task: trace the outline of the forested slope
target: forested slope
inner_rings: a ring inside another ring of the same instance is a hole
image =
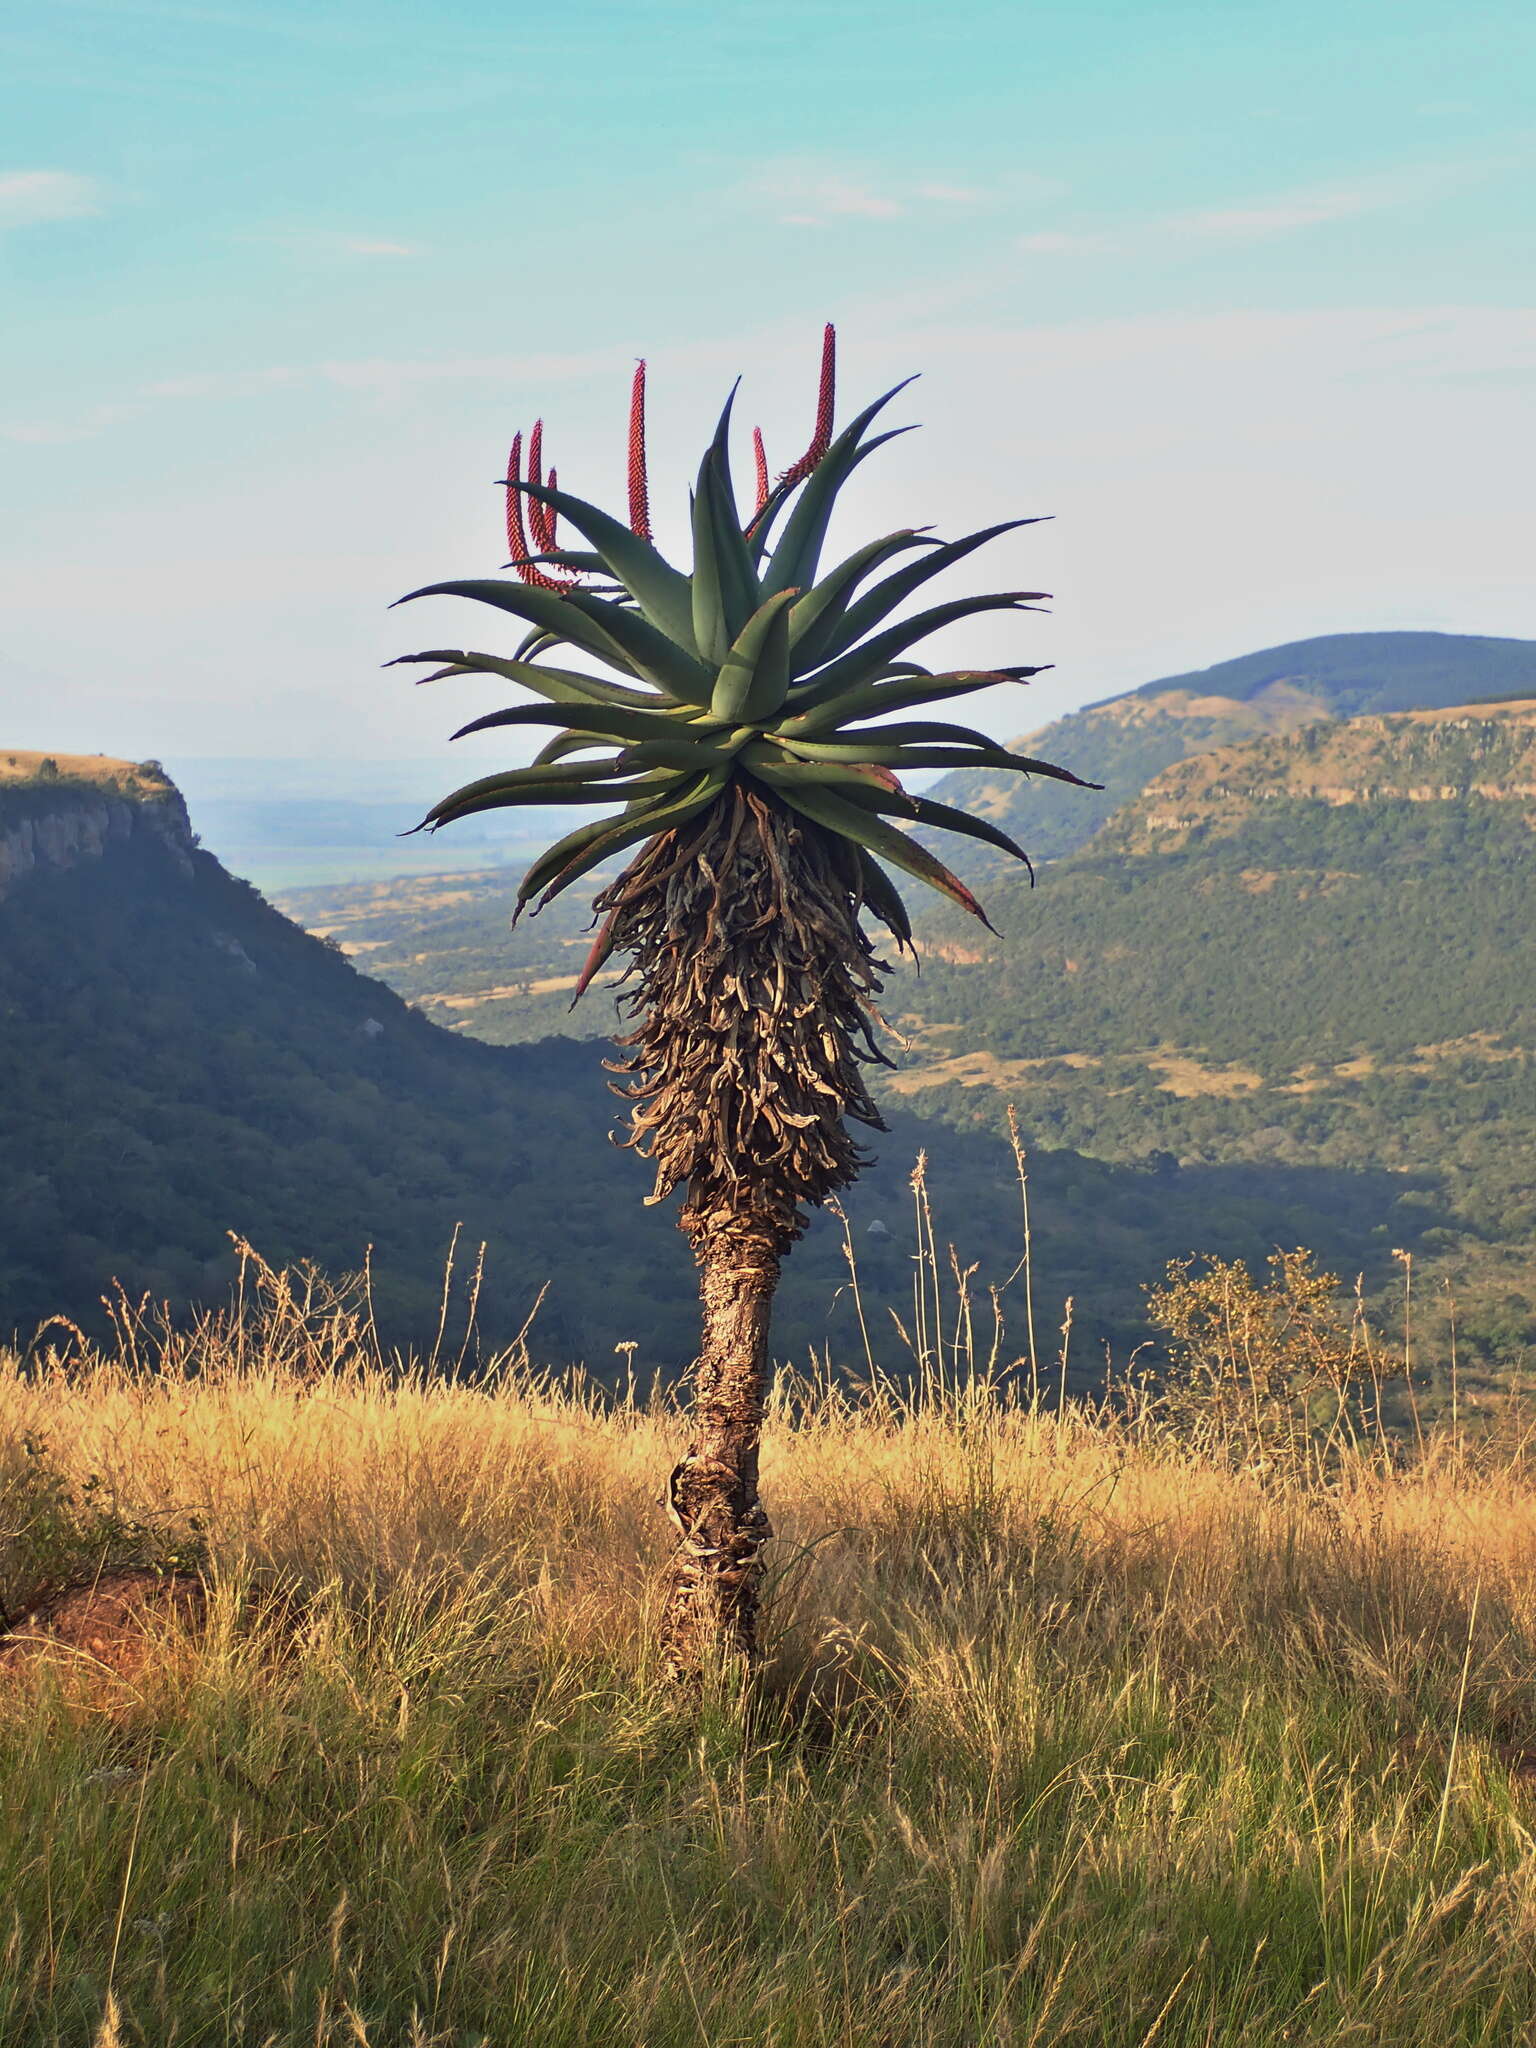
[[[1167,769],[1083,851],[1046,871],[1037,890],[1000,876],[986,892],[1000,937],[943,910],[925,920],[923,972],[905,976],[893,1008],[912,1045],[896,1087],[906,1101],[962,1126],[986,1123],[1002,1099],[1013,1099],[1041,1137],[1115,1160],[1162,1149],[1188,1169],[1216,1161],[1368,1167],[1432,1177],[1473,1235],[1430,1238],[1449,1271],[1478,1279],[1488,1313],[1528,1328],[1536,1295],[1531,1247],[1536,1221],[1536,960],[1529,943],[1536,876],[1536,705],[1516,705],[1361,719],[1223,750]],[[1408,1186],[1381,1220],[1391,1233],[1425,1198]]]
[[[125,789],[97,775],[0,789],[0,861],[13,860],[0,893],[0,1070],[26,1080],[0,1094],[0,1329],[25,1331],[56,1311],[90,1324],[111,1281],[182,1308],[221,1296],[234,1269],[227,1232],[240,1232],[270,1260],[314,1259],[335,1273],[357,1267],[369,1245],[385,1339],[430,1345],[437,1324],[443,1256],[457,1223],[464,1245],[489,1244],[479,1323],[489,1345],[507,1341],[547,1283],[533,1344],[539,1358],[615,1370],[614,1345],[634,1339],[638,1367],[679,1371],[693,1350],[692,1270],[667,1211],[645,1209],[646,1169],[607,1140],[617,1114],[595,1044],[558,1040],[503,1049],[447,1033],[279,913],[194,845],[178,795],[159,777]],[[1092,1376],[1108,1340],[1123,1354],[1141,1333],[1140,1288],[1170,1258],[1202,1245],[1261,1258],[1276,1239],[1323,1242],[1351,1261],[1373,1257],[1370,1225],[1396,1190],[1382,1175],[1215,1166],[1170,1189],[1159,1165],[1105,1164],[1031,1141],[1037,1293],[1047,1338],[1067,1293],[1077,1296],[1079,1362]],[[1018,1261],[1019,1193],[999,1115],[950,1132],[893,1103],[890,1133],[872,1138],[878,1161],[849,1198],[873,1343],[882,1362],[899,1367],[906,1355],[887,1310],[911,1317],[913,1161],[925,1149],[941,1267],[950,1237],[979,1265],[978,1298]],[[835,1364],[858,1366],[864,1358],[837,1225],[821,1217],[789,1263],[774,1335],[781,1356],[832,1344]],[[464,1306],[461,1288],[449,1314],[451,1356]]]

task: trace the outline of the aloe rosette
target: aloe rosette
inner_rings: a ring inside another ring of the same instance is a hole
[[[906,383],[892,388],[833,435],[835,335],[826,327],[815,431],[804,455],[771,483],[760,431],[754,433],[756,501],[744,517],[733,485],[729,441],[734,389],[700,465],[691,499],[692,571],[667,562],[652,540],[645,444],[645,363],[636,370],[631,403],[627,523],[559,487],[556,471],[543,475],[542,422],[514,443],[505,485],[512,579],[434,582],[399,602],[435,595],[472,599],[519,620],[528,630],[511,656],[442,647],[398,659],[438,667],[422,681],[484,673],[523,687],[537,699],[476,718],[454,735],[545,724],[557,729],[530,765],[480,777],[435,804],[419,831],[506,806],[615,803],[620,811],[581,825],[539,856],[522,877],[517,908],[541,907],[582,876],[627,849],[687,823],[739,780],[849,844],[866,904],[904,946],[912,938],[907,910],[883,863],[919,879],[984,919],[973,893],[902,824],[944,828],[1028,862],[1024,850],[995,824],[903,788],[902,771],[982,767],[1082,784],[1068,769],[1015,753],[969,726],[892,716],[1040,673],[1039,665],[933,673],[908,654],[938,629],[987,613],[1034,610],[1048,593],[1014,590],[955,598],[897,617],[917,592],[988,542],[1035,520],[1009,520],[947,543],[916,527],[885,534],[819,574],[828,528],[839,493],[865,458],[909,428],[869,430]],[[549,661],[562,648],[608,672],[600,676]],[[565,547],[556,528],[562,519],[587,546]]]

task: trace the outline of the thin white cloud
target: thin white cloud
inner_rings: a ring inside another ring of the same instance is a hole
[[[1101,245],[1104,238],[1095,235],[1054,231],[1041,231],[1017,237],[1016,246],[1029,253],[1049,254],[1090,249]]]
[[[104,194],[96,180],[75,173],[42,169],[19,169],[0,173],[0,230],[91,217],[104,211]]]
[[[782,217],[797,224],[809,224],[828,217],[851,217],[886,220],[901,217],[907,209],[904,203],[864,182],[831,174],[804,176],[790,183],[787,190],[781,182],[777,196],[790,198],[798,203],[796,211]]]
[[[941,182],[927,182],[917,186],[914,193],[917,198],[947,205],[974,206],[984,203],[986,195],[977,188],[952,185]]]
[[[144,409],[140,403],[104,403],[93,408],[73,420],[36,420],[0,423],[0,439],[24,446],[65,446],[91,439],[138,416]]]
[[[976,209],[996,202],[997,194],[938,175],[910,179],[890,176],[866,167],[812,157],[786,157],[767,161],[758,167],[743,188],[752,200],[775,207],[781,225],[819,227],[841,220],[891,221],[945,210]],[[1063,188],[1055,180],[1028,178],[1009,180],[1009,196],[1032,198],[1057,195]]]
[[[154,382],[142,388],[141,397],[148,400],[236,399],[257,396],[269,390],[310,381],[310,372],[284,366],[275,366],[264,369],[228,372],[194,373]]]
[[[346,253],[366,257],[403,258],[413,257],[421,253],[420,248],[416,245],[387,240],[363,238],[344,238],[342,245]]]
[[[1296,195],[1264,204],[1242,207],[1198,209],[1168,217],[1159,224],[1165,232],[1207,238],[1245,241],[1291,232],[1389,209],[1412,197],[1413,185],[1397,186],[1379,180]]]
[[[411,390],[445,384],[490,384],[567,382],[597,373],[626,372],[634,361],[629,351],[616,346],[580,352],[403,359],[385,357],[330,360],[223,371],[192,372],[140,385],[124,398],[87,408],[73,419],[0,419],[0,440],[23,445],[63,445],[90,439],[164,404],[244,402],[284,391],[332,387],[384,401],[395,401]]]
[[[383,236],[312,227],[298,227],[290,229],[243,233],[234,238],[242,243],[275,246],[302,258],[350,256],[366,259],[392,259],[413,258],[424,253],[421,245]]]
[[[1348,183],[1308,188],[1248,204],[1211,206],[1184,210],[1112,229],[1034,231],[1016,238],[1016,246],[1027,253],[1042,254],[1126,250],[1151,240],[1180,239],[1241,243],[1297,232],[1425,202],[1510,166],[1487,160],[1473,163],[1421,167],[1370,176]]]

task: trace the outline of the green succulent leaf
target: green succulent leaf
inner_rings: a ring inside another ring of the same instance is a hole
[[[593,552],[558,549],[552,552],[521,556],[502,565],[505,569],[523,566],[543,566],[559,568],[574,574],[593,574],[606,573],[606,565],[600,556]],[[518,486],[526,491],[528,486]]]
[[[573,755],[589,754],[606,744],[588,733],[567,731],[556,735],[545,744],[534,757],[534,765],[556,762]],[[616,758],[616,749],[612,757]]]
[[[893,800],[894,792],[870,800],[859,795],[857,801],[868,801],[871,808],[913,818],[915,822],[968,837],[1007,853],[1021,862],[1033,876],[1033,868],[1026,853],[1011,836],[986,819],[934,800],[902,791],[903,802],[899,805]]]
[[[717,667],[727,658],[736,637],[761,602],[756,572],[743,534],[730,477],[727,440],[734,388],[714,438],[701,463],[692,506],[694,556],[691,615],[694,641],[703,659]]]
[[[797,600],[790,618],[791,671],[795,676],[810,672],[831,656],[830,643],[861,581],[876,568],[901,552],[937,544],[912,528],[885,536],[855,552]]]
[[[814,584],[819,557],[836,496],[861,460],[906,428],[882,435],[861,448],[860,441],[865,429],[914,379],[909,378],[888,391],[857,415],[835,439],[801,488],[799,499],[772,551],[769,569],[763,579],[764,595],[792,587],[807,589]],[[765,540],[776,506],[771,502],[754,529]]]
[[[909,914],[899,892],[879,864],[864,848],[859,847],[860,871],[864,900],[871,912],[885,924],[897,941],[898,946],[912,950],[912,928]]]
[[[687,730],[659,711],[604,705],[564,705],[557,706],[517,706],[484,715],[466,724],[451,736],[455,740],[480,731],[527,725],[559,724],[578,732],[620,740],[665,740],[687,745],[682,736]],[[730,729],[727,720],[711,719],[693,728],[702,738]]]
[[[647,792],[651,784],[616,761],[595,761],[563,766],[536,766],[497,773],[468,783],[433,806],[416,830],[434,828],[486,809],[566,802],[595,802]]]
[[[709,706],[714,670],[638,614],[611,601],[574,592],[565,601],[619,648],[633,672],[675,698],[702,708]]]
[[[834,736],[824,741],[794,735],[777,729],[772,736],[778,742],[809,758],[819,758],[818,749],[825,747],[851,748],[867,743],[882,745],[903,745],[941,742],[985,748],[997,747],[998,743],[989,736],[974,729],[939,721],[906,721],[861,727],[840,725]]]
[[[829,790],[799,788],[783,792],[784,802],[825,828],[841,834],[868,852],[915,876],[951,899],[992,929],[983,909],[970,890],[925,848],[876,814]]]
[[[868,682],[886,671],[889,662],[911,646],[949,624],[995,611],[1019,611],[1032,609],[1026,601],[1035,593],[1021,592],[1000,592],[949,601],[912,616],[859,644],[792,690],[789,701],[794,710],[808,709],[825,702],[858,683]]]
[[[490,579],[471,579],[424,586],[395,602],[403,604],[425,596],[442,595],[461,597],[483,603],[526,620],[535,628],[535,636],[553,636],[543,644],[568,644],[580,647],[582,651],[629,676],[642,675],[621,646],[604,630],[600,619],[593,619],[577,605],[572,594],[551,592],[534,585]]]
[[[854,646],[891,614],[894,609],[925,584],[1000,535],[1041,521],[1032,518],[1003,522],[948,543],[940,543],[922,560],[892,575],[850,607],[842,621],[834,654]],[[1043,598],[1049,593],[1025,593],[1029,598]]]
[[[728,778],[721,773],[672,780],[672,785],[653,799],[632,807],[624,817],[581,829],[547,851],[525,874],[519,892],[517,914],[537,894],[539,910],[584,874],[629,847],[687,822],[720,794]]]
[[[791,608],[797,592],[784,591],[766,600],[744,625],[721,666],[710,706],[715,718],[732,722],[758,723],[773,718],[782,709],[789,687],[788,649]]]
[[[1041,673],[1042,669],[959,671],[889,682],[879,679],[850,687],[815,708],[779,722],[777,733],[784,737],[809,738],[841,729],[849,719],[876,716],[983,690]]]
[[[743,769],[774,789],[821,786],[853,792],[867,785],[885,786],[880,775],[871,772],[881,765],[864,760],[857,762],[806,761],[788,757],[770,739],[747,744],[739,756]]]
[[[971,768],[1037,774],[1083,787],[1099,789],[1063,767],[1015,753],[979,735],[976,744],[885,743],[877,738],[855,741],[818,743],[775,738],[775,742],[796,758],[810,762],[855,763],[864,762],[896,769]]]
[[[490,674],[526,686],[553,703],[563,705],[596,704],[645,710],[664,716],[674,710],[668,701],[657,695],[563,669],[551,668],[519,660],[509,660],[473,651],[439,649],[397,658],[393,665],[445,660],[451,665],[417,681],[423,683],[446,677],[474,673]]]
[[[728,776],[734,766],[734,754],[726,749],[680,736],[644,740],[625,749],[622,758],[634,766],[667,765],[687,770],[719,772]]]

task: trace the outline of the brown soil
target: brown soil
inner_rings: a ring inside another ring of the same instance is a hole
[[[88,1583],[77,1584],[47,1596],[0,1638],[0,1674],[33,1668],[40,1662],[133,1681],[139,1677],[151,1657],[160,1657],[167,1631],[188,1638],[201,1632],[206,1616],[206,1593],[201,1580],[192,1574],[120,1566],[102,1571]]]

